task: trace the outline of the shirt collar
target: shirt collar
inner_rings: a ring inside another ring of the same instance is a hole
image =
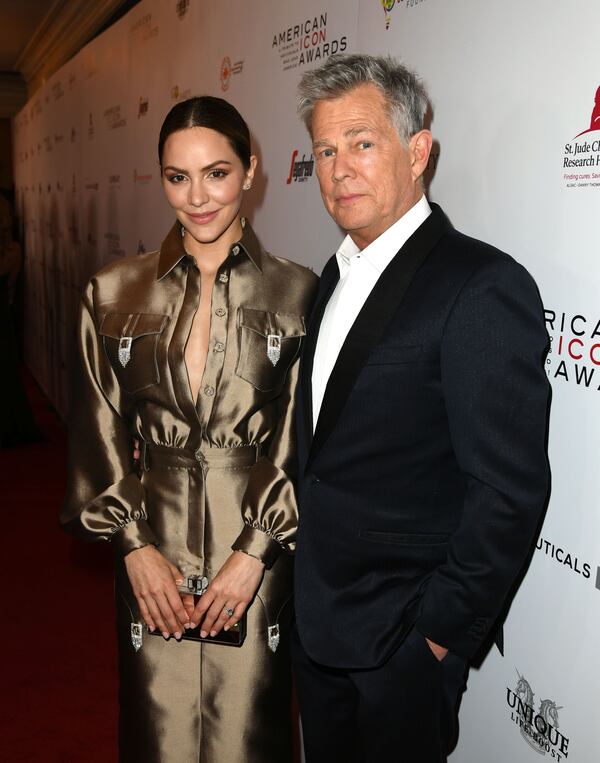
[[[183,240],[181,234],[181,224],[176,222],[167,235],[161,246],[157,270],[157,280],[161,279],[173,270],[181,260],[188,256],[183,245]],[[262,273],[262,248],[259,241],[250,224],[242,217],[243,234],[240,240],[230,246],[229,257],[236,257],[244,253],[257,269]]]
[[[350,265],[350,260],[359,253],[378,273],[382,273],[387,266],[408,239],[431,213],[431,209],[424,193],[419,200],[400,218],[364,249],[360,250],[349,235],[344,238],[336,254],[341,278],[347,273]]]

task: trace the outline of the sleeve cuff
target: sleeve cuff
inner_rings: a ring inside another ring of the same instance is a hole
[[[265,532],[249,525],[245,525],[242,531],[232,546],[232,549],[244,552],[258,559],[264,563],[267,569],[271,568],[283,550],[283,548],[280,543]]]
[[[145,520],[135,520],[124,525],[113,534],[111,538],[111,544],[115,547],[116,553],[123,557],[130,552],[138,548],[148,545],[158,545],[158,542],[147,521]]]

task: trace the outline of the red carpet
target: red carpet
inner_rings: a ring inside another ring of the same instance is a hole
[[[27,390],[37,422],[46,439],[35,444],[0,450],[0,505],[2,512],[2,694],[0,744],[0,760],[7,763],[111,763],[116,760],[117,691],[111,560],[109,547],[76,542],[61,531],[56,520],[65,485],[66,435],[30,376],[26,376]]]

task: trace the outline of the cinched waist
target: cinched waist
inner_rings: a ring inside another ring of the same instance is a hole
[[[257,460],[260,448],[256,445],[251,445],[235,447],[224,447],[202,446],[195,450],[162,445],[142,441],[140,449],[140,464],[145,471],[161,466],[193,469],[198,468],[240,468],[253,465]]]

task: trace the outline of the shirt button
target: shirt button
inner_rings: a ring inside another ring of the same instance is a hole
[[[226,311],[224,308],[220,307],[215,310],[215,313],[218,317],[222,317],[226,315]]]
[[[206,396],[211,397],[214,395],[215,391],[213,387],[208,385],[204,387],[204,392]]]
[[[218,342],[215,344],[215,348],[214,348],[216,352],[223,352],[225,348],[225,347],[224,343],[220,342]]]
[[[232,249],[232,254],[234,255],[238,255],[240,250],[240,249],[239,245],[235,245]]]
[[[227,273],[221,273],[219,276],[219,281],[222,283],[227,283],[229,279],[229,277]]]

